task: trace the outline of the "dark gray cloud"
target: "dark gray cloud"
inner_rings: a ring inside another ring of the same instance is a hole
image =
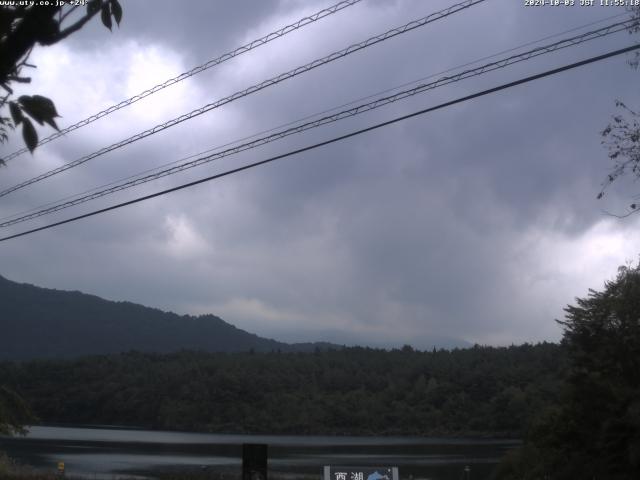
[[[255,2],[248,0],[241,0],[237,2],[206,2],[194,1],[187,4],[165,0],[150,1],[123,2],[124,15],[121,25],[111,33],[98,21],[91,22],[79,33],[69,38],[68,43],[75,48],[93,51],[108,47],[110,43],[132,40],[141,44],[156,44],[182,52],[192,62],[202,62],[241,45],[245,32],[256,27],[264,18],[277,12],[280,8],[277,1],[267,1]]]
[[[78,289],[113,299],[134,301],[184,313],[215,313],[245,329],[287,340],[323,340],[415,345],[426,348],[453,338],[496,344],[559,338],[553,319],[562,315],[562,307],[615,273],[618,264],[637,256],[638,218],[618,221],[602,214],[602,208],[619,209],[635,186],[612,190],[605,201],[594,200],[609,165],[598,135],[614,111],[615,98],[638,102],[637,74],[619,58],[468,102],[166,197],[0,245],[4,277],[58,288]],[[502,50],[619,13],[624,10],[578,7],[530,8],[505,0],[490,2],[313,71],[209,113],[1,201],[2,215],[103,183],[398,85],[431,75]],[[126,6],[123,27],[111,34],[95,24],[67,44],[36,54],[45,74],[37,86],[54,89],[69,69],[83,74],[53,96],[68,119],[79,118],[167,77],[328,5],[324,2],[250,2],[252,9],[234,2],[153,3],[153,21],[149,20],[150,1]],[[7,183],[35,174],[345,46],[445,6],[448,2],[366,2],[235,60],[118,113],[14,163],[2,171]],[[117,196],[119,201],[293,149],[629,43],[630,37],[624,34],[439,89],[358,117],[302,134]],[[78,209],[78,213],[115,202],[115,196]]]

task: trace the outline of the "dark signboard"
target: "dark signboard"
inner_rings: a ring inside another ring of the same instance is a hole
[[[266,444],[242,444],[242,480],[267,480],[267,464],[268,448]]]
[[[351,466],[324,466],[324,480],[399,480],[398,467],[382,466],[378,467],[372,466],[363,467]]]

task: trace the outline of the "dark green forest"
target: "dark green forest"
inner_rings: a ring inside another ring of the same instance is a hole
[[[130,425],[151,428],[219,432],[325,434],[478,435],[504,435],[521,437],[534,414],[555,401],[565,360],[564,350],[554,343],[501,348],[485,347],[420,352],[408,347],[390,351],[362,348],[349,348],[311,353],[225,353],[183,352],[171,354],[131,353],[85,357],[73,360],[38,360],[22,363],[0,362],[0,384],[6,384],[23,396],[42,423],[56,423]]]
[[[0,383],[10,399],[22,399],[42,423],[127,425],[147,428],[236,433],[359,434],[388,434],[438,436],[511,436],[523,439],[522,447],[512,450],[495,471],[500,480],[568,479],[583,478],[624,480],[640,476],[640,267],[620,267],[617,278],[565,308],[562,344],[547,343],[506,347],[482,347],[448,350],[417,351],[408,346],[390,351],[367,348],[316,348],[314,352],[256,351],[221,353],[186,351],[175,353],[128,352],[68,359],[0,362]]]

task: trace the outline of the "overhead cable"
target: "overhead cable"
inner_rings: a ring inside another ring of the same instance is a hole
[[[38,146],[48,143],[64,135],[87,125],[103,117],[128,106],[165,88],[175,84],[238,56],[248,52],[307,25],[338,12],[363,0],[345,0],[338,3],[288,25],[211,60],[177,76],[167,80],[129,98],[107,108],[59,131],[39,141]],[[2,158],[5,162],[9,161],[30,150],[24,147]]]
[[[471,69],[405,90],[308,122],[208,155],[146,175],[85,194],[64,202],[45,206],[35,211],[0,223],[0,227],[6,227],[52,213],[130,188],[229,156],[267,144],[282,138],[367,112],[406,98],[446,85],[493,71],[546,54],[625,30],[638,24],[637,20],[627,20],[542,46]]]
[[[634,45],[616,50],[580,61],[504,84],[431,107],[424,109],[383,122],[324,141],[246,165],[151,194],[77,216],[43,226],[0,238],[0,242],[20,237],[62,225],[138,203],[220,178],[308,151],[331,144],[405,120],[467,101],[533,81],[592,63],[640,49],[640,45]]]
[[[161,124],[75,160],[66,164],[1,191],[0,197],[5,196],[15,191],[85,163],[90,160],[125,146],[193,118],[238,99],[249,95],[341,58],[376,44],[439,20],[466,9],[474,5],[484,2],[486,0],[467,0],[454,5],[386,32],[363,41],[294,69],[276,76],[219,100],[213,102]]]
[[[486,60],[492,59],[508,53],[515,52],[525,47],[535,45],[541,42],[583,29],[621,17],[628,17],[628,13],[619,13],[595,21],[584,24],[506,49],[463,64],[458,65],[439,72],[430,74],[415,80],[391,87],[312,114],[233,140],[204,150],[161,165],[156,166],[134,174],[89,189],[79,193],[74,194],[25,210],[1,217],[0,222],[21,216],[95,192],[129,180],[141,177],[152,172],[157,172],[170,166],[179,164],[200,156],[273,132],[344,108],[371,99],[399,90],[411,85],[415,85],[426,80],[450,73]]]

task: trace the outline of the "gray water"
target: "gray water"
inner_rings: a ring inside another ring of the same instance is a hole
[[[95,479],[142,478],[154,478],[158,472],[183,471],[240,473],[241,467],[241,449],[243,443],[264,443],[269,445],[269,472],[291,476],[295,474],[316,475],[319,480],[324,465],[385,466],[399,466],[401,478],[426,478],[434,480],[454,480],[465,479],[465,467],[469,467],[469,478],[475,480],[487,479],[501,457],[519,443],[512,440],[459,439],[412,437],[293,436],[277,435],[237,435],[139,430],[100,426],[78,428],[37,426],[31,427],[27,437],[10,438],[0,436],[0,449],[21,463],[31,465],[41,470],[54,471],[58,461],[64,462],[67,476],[82,475]]]

